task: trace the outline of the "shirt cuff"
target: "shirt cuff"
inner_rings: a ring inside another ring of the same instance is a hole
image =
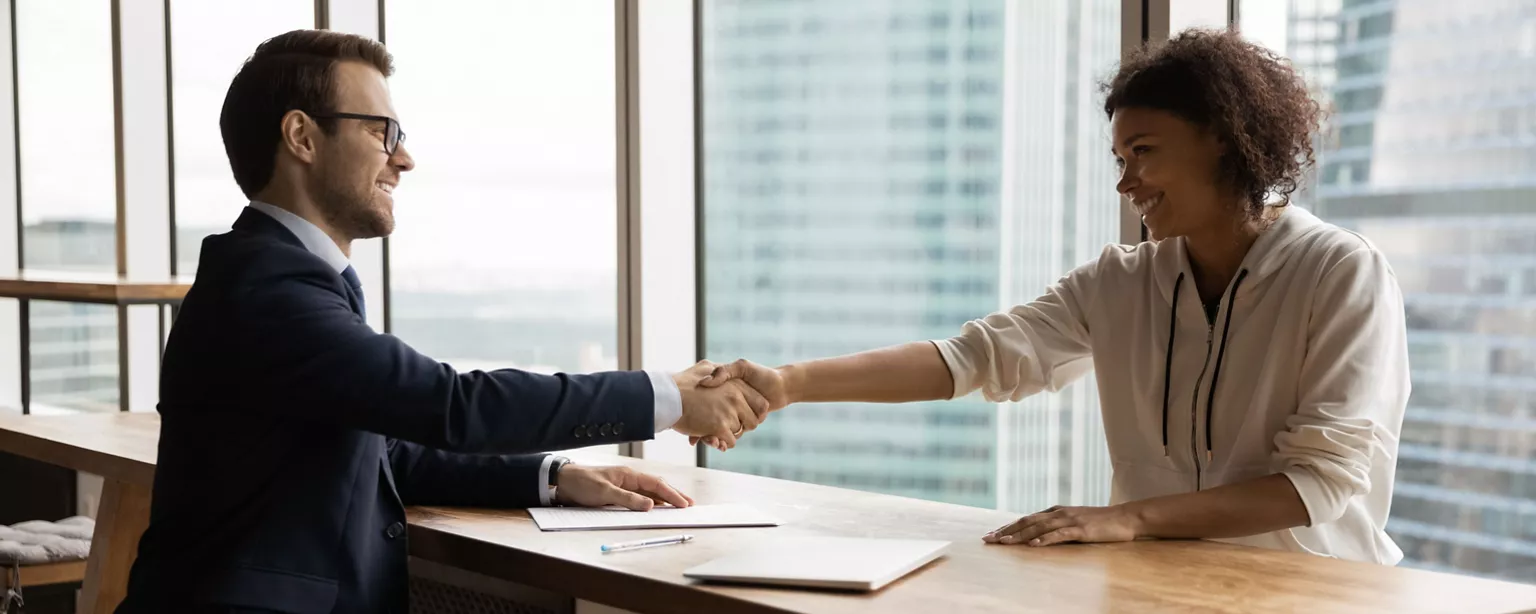
[[[545,455],[541,463],[538,475],[538,481],[536,485],[538,489],[538,499],[542,507],[548,507],[552,505],[551,490],[549,487],[549,475],[553,462],[558,458],[554,455]]]
[[[663,372],[646,370],[646,373],[650,379],[652,385],[655,405],[654,414],[654,431],[658,433],[671,428],[681,419],[683,411],[680,390],[670,374]]]

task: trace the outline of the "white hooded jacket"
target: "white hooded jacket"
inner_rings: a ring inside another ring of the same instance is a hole
[[[1369,241],[1292,206],[1255,242],[1223,296],[1214,326],[1207,323],[1182,239],[1106,248],[1100,258],[1073,271],[1035,301],[966,324],[958,337],[935,342],[954,377],[956,398],[980,388],[990,401],[1017,400],[1043,390],[1055,391],[1095,369],[1113,476],[1111,503],[1192,492],[1281,472],[1293,482],[1310,517],[1309,526],[1220,541],[1395,565],[1403,554],[1384,531],[1390,506],[1400,430],[1410,390],[1404,307],[1397,281],[1385,258]]]

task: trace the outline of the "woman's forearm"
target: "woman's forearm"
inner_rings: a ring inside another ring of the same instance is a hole
[[[1136,520],[1138,536],[1169,538],[1218,538],[1241,537],[1307,525],[1309,521],[1308,512],[1292,482],[1282,474],[1271,475],[1197,492],[1153,498],[1123,504]]]
[[[791,364],[780,368],[791,402],[862,402],[895,403],[947,399],[953,396],[954,385],[949,369],[934,344],[926,341],[905,344],[838,357]]]

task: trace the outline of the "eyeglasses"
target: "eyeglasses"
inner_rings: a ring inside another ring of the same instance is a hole
[[[384,152],[390,156],[394,155],[400,143],[404,141],[406,136],[397,120],[389,117],[363,114],[347,113],[332,113],[326,114],[305,112],[313,118],[342,119],[352,119],[368,121],[383,121],[386,125],[384,140]]]

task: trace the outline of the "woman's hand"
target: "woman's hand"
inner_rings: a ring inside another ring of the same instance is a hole
[[[1109,542],[1132,541],[1141,535],[1139,518],[1124,506],[1094,507],[1068,507],[1054,506],[1046,510],[1023,518],[991,532],[983,537],[983,542],[1006,544],[1027,544],[1031,546],[1044,546],[1067,542]]]
[[[700,387],[709,388],[725,385],[733,380],[743,384],[755,395],[766,403],[766,411],[760,412],[760,418],[766,418],[766,414],[783,408],[791,403],[788,379],[782,369],[775,369],[763,366],[741,358],[733,363],[715,366],[712,372],[698,383]],[[723,450],[719,437],[710,436],[702,438],[706,445]],[[692,446],[700,441],[700,437],[690,437],[689,441]]]
[[[711,373],[700,382],[700,386],[707,387],[721,386],[731,380],[739,380],[752,388],[765,399],[768,405],[768,411],[776,411],[783,408],[792,402],[789,378],[785,374],[783,369],[774,369],[744,359],[740,359],[731,363],[716,366]]]

